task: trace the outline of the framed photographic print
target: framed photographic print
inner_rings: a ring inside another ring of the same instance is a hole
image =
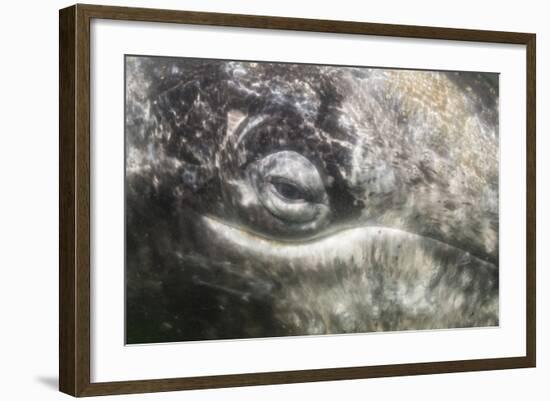
[[[84,396],[530,367],[535,367],[535,34],[83,5],[60,10],[60,391],[76,396]]]

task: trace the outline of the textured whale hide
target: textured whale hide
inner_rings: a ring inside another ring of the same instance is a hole
[[[498,75],[487,73],[423,71],[154,57],[126,56],[126,66],[126,331],[128,344],[154,342],[494,326],[499,323],[498,222]]]

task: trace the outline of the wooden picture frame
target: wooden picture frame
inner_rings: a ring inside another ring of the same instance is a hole
[[[536,276],[535,268],[536,220],[535,130],[536,112],[535,76],[536,72],[536,34],[351,22],[244,15],[85,5],[79,4],[60,10],[59,19],[60,36],[59,93],[60,154],[59,177],[60,181],[59,204],[60,232],[59,355],[59,391],[75,396],[87,396],[272,384],[367,378],[534,367],[536,363]],[[466,41],[524,45],[526,49],[527,101],[526,137],[527,145],[527,172],[526,283],[526,356],[461,360],[358,367],[351,367],[210,376],[107,382],[91,382],[90,375],[91,354],[90,311],[90,198],[90,113],[90,23],[91,19],[101,19],[215,26],[349,34],[457,41]]]

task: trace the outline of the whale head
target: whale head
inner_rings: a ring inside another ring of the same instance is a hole
[[[126,135],[127,290],[128,342],[144,342],[321,334],[491,326],[498,325],[498,80],[493,74],[423,71],[186,59],[128,57],[127,64]]]

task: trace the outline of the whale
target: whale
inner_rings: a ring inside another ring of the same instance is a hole
[[[499,194],[498,75],[494,73],[421,70],[164,57],[126,56],[125,120],[126,343],[143,343],[487,327],[499,325]]]

